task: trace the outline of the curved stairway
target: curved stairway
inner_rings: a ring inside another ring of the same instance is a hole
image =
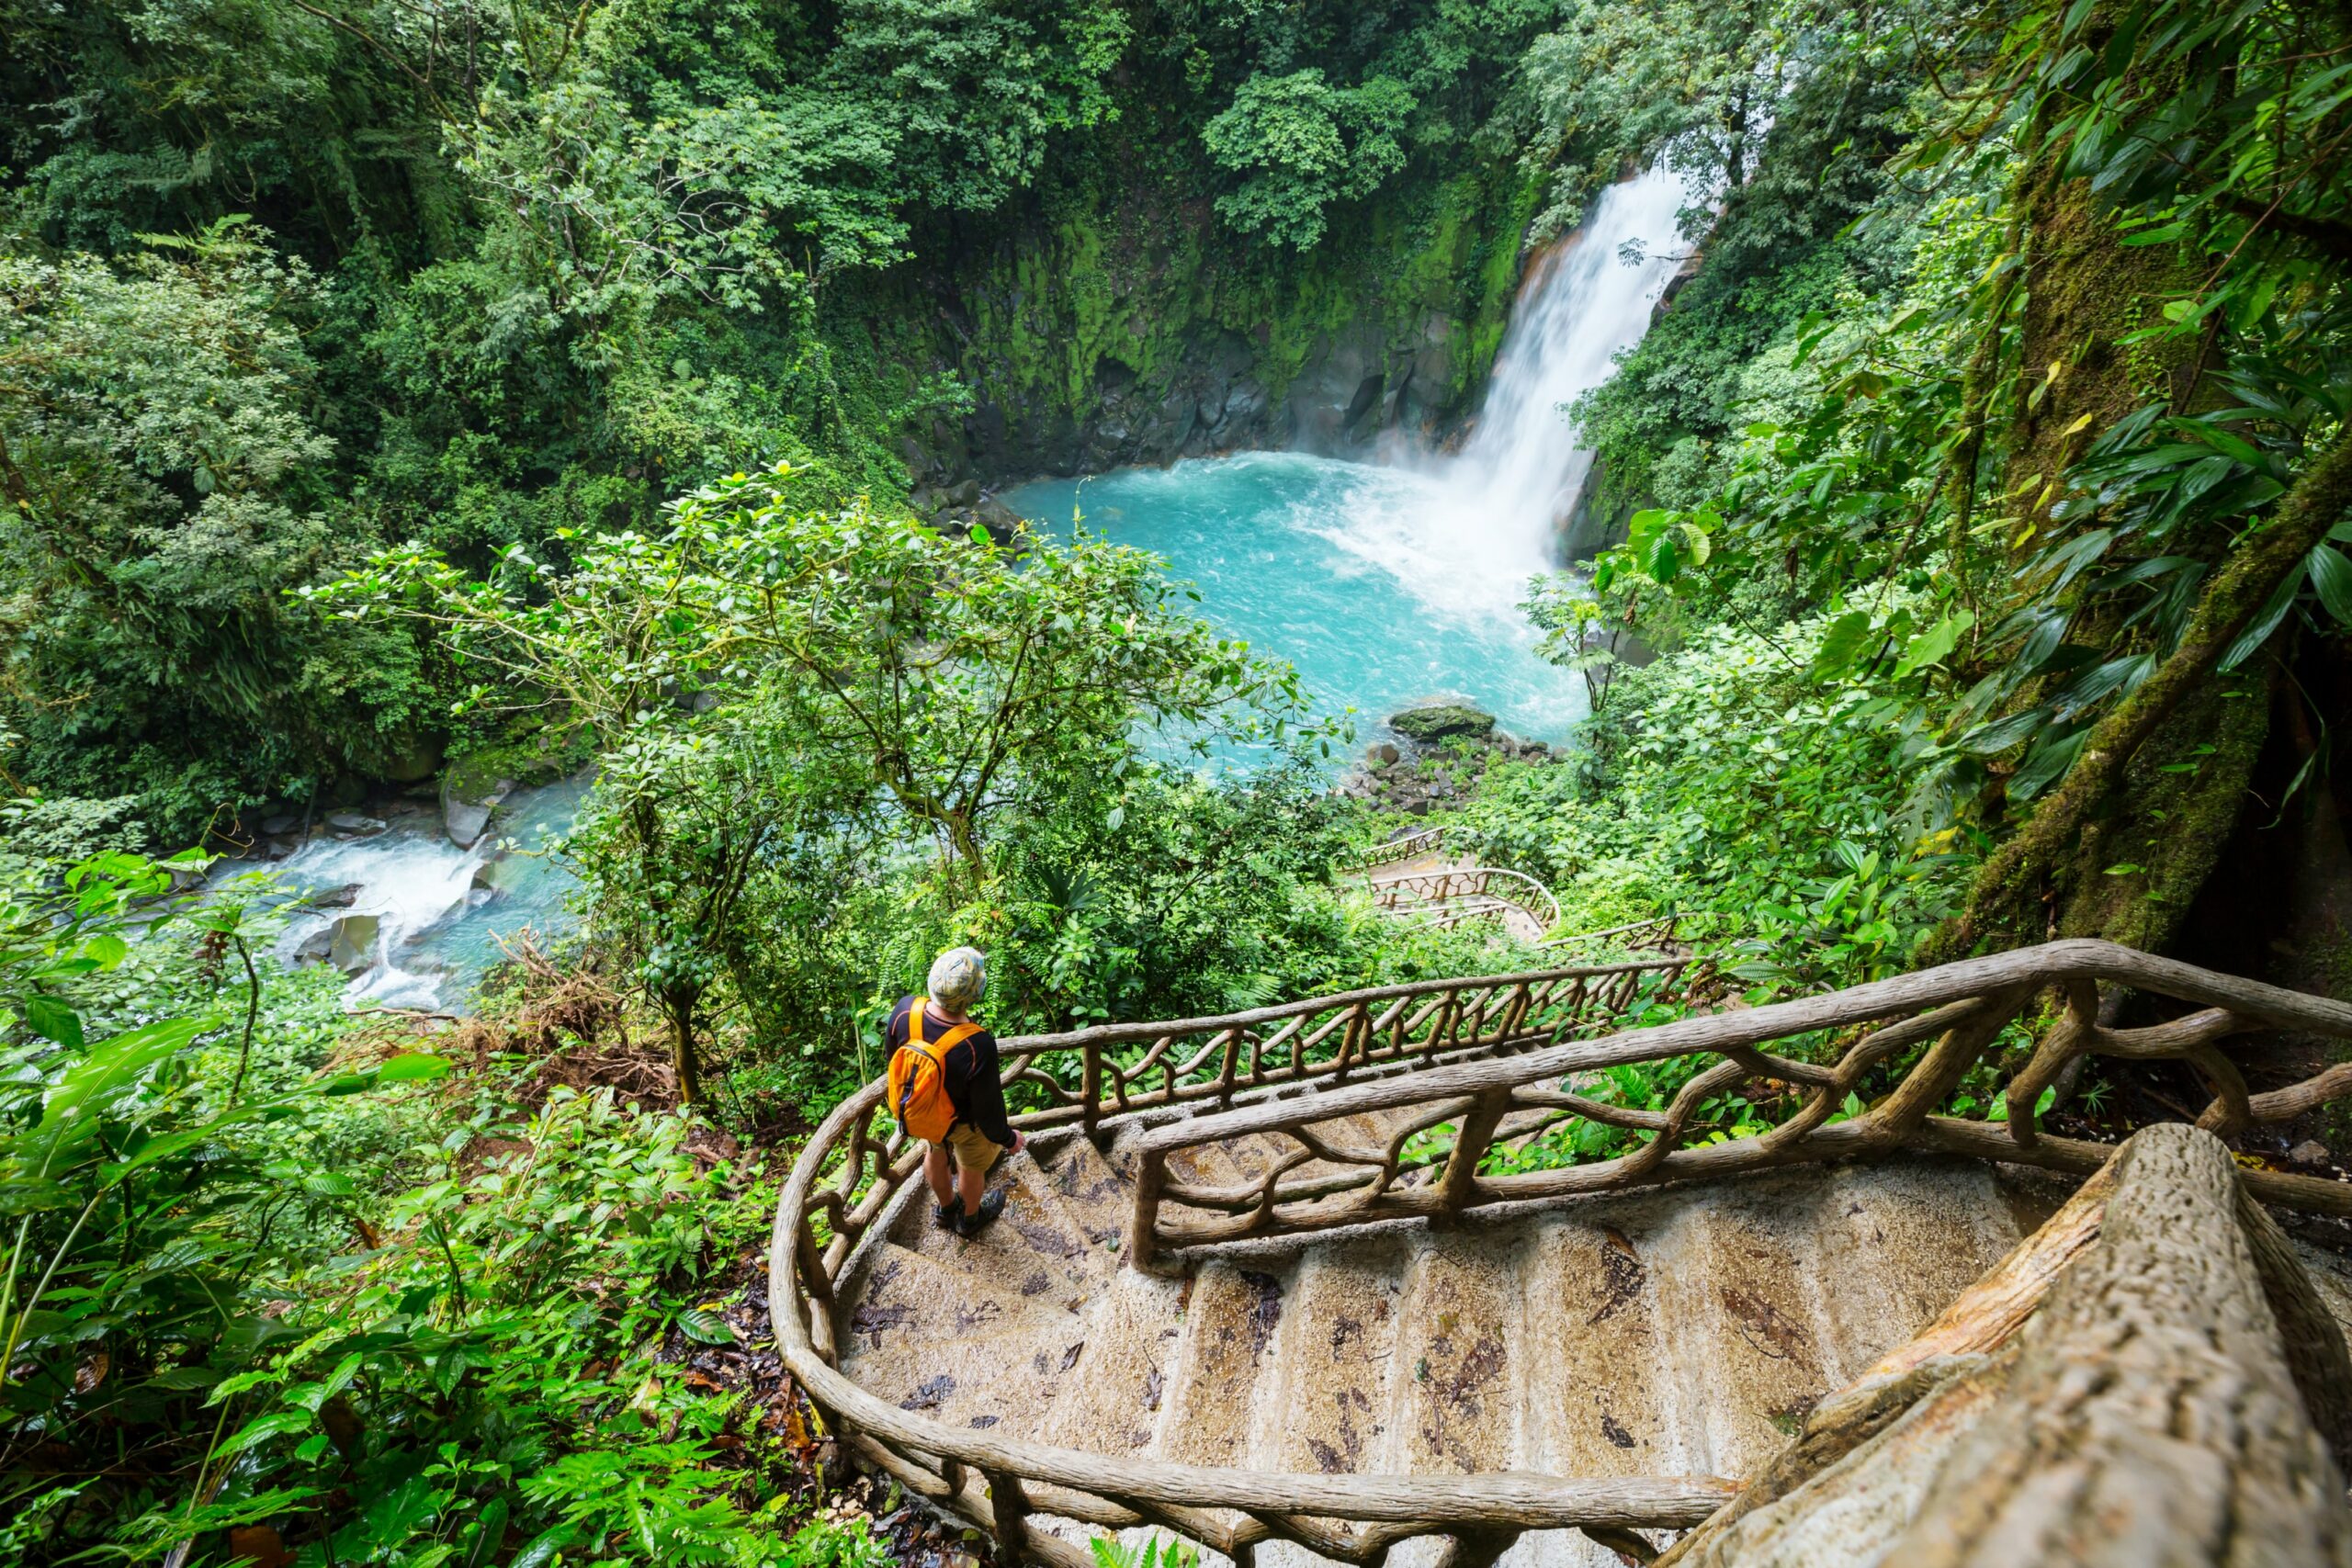
[[[857,1455],[950,1514],[990,1529],[1006,1563],[1090,1568],[1082,1540],[1105,1529],[1170,1529],[1248,1565],[1331,1562],[1409,1568],[1693,1560],[1744,1567],[1822,1561],[1811,1541],[1862,1520],[1881,1541],[1919,1524],[1922,1475],[1957,1509],[2022,1508],[2044,1534],[2018,1563],[2086,1561],[2062,1542],[2106,1517],[2057,1446],[2064,1500],[2022,1471],[1989,1506],[1964,1483],[2038,1410],[2095,1445],[2146,1495],[2188,1506],[2150,1455],[2269,1500],[2206,1519],[2287,1519],[2352,1550],[2341,1472],[2352,1460],[2346,1270],[2280,1235],[2265,1203],[2352,1220],[2352,1184],[2233,1161],[2222,1140],[2288,1124],[2352,1092],[2352,1062],[2277,1087],[2254,1086],[2231,1057],[2237,1037],[2283,1030],[2352,1041],[2352,1008],[2095,941],[2064,941],[1753,1008],[1710,1010],[1721,985],[1704,961],[1678,958],[1389,986],[1211,1018],[1119,1024],[1005,1042],[1005,1077],[1034,1144],[1005,1164],[1006,1217],[968,1242],[937,1227],[912,1147],[880,1117],[878,1083],[841,1102],[803,1146],[781,1195],[769,1267],[771,1309],[786,1367]],[[2039,1125],[2041,1094],[2084,1056],[2179,1062],[2208,1087],[2198,1127],[2149,1128],[2142,1164]],[[1670,1060],[1695,1073],[1663,1108],[1592,1098],[1598,1074]],[[2050,1008],[1991,1102],[1954,1092],[2014,1018]],[[1613,1156],[1566,1167],[1519,1159],[1527,1136],[1581,1126],[1619,1131]],[[2222,1407],[2249,1388],[2251,1424],[2168,1427],[2165,1387]],[[2101,1021],[2128,989],[2155,1021],[2121,1028]],[[2203,1549],[2165,1562],[2305,1561]],[[2113,1362],[2104,1381],[2056,1376],[2082,1357]],[[2110,1248],[2098,1216],[2110,1202],[2127,1214]],[[1671,1022],[1603,1032],[1665,1005]]]
[[[877,1396],[949,1425],[1121,1457],[1274,1472],[1417,1474],[1536,1471],[1565,1476],[1749,1473],[1782,1444],[1812,1404],[1914,1334],[2019,1238],[2059,1195],[1975,1163],[1922,1160],[1611,1198],[1422,1234],[1353,1234],[1209,1261],[1182,1280],[1118,1268],[1121,1228],[1132,1206],[1131,1163],[1073,1136],[1012,1158],[998,1178],[1012,1192],[1005,1220],[968,1242],[933,1224],[927,1194],[909,1194],[841,1293],[842,1371]],[[1506,1563],[1613,1565],[1619,1557],[1575,1531],[1524,1535]],[[1189,1178],[1219,1184],[1256,1176],[1270,1151],[1247,1141],[1193,1151]],[[1380,1127],[1334,1129],[1366,1143]]]

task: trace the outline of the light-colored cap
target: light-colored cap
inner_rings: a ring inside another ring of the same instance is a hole
[[[979,950],[966,945],[943,952],[933,961],[927,978],[928,997],[933,1003],[952,1012],[966,1012],[980,999],[985,985],[985,956]]]

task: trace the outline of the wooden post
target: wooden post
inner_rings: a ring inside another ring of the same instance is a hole
[[[1445,1211],[1458,1210],[1474,1192],[1476,1174],[1494,1132],[1510,1107],[1510,1089],[1506,1088],[1483,1091],[1464,1118],[1454,1145],[1437,1185],[1438,1199]]]
[[[1151,1272],[1156,1248],[1156,1222],[1161,1190],[1165,1182],[1165,1154],[1153,1148],[1141,1153],[1136,1175],[1133,1202],[1124,1249],[1126,1263],[1140,1271]]]
[[[1225,1030],[1225,1044],[1221,1058],[1216,1100],[1221,1110],[1231,1106],[1242,1035],[1242,1031],[1237,1027]]]
[[[998,1562],[1001,1568],[1021,1568],[1028,1560],[1026,1518],[1027,1502],[1021,1478],[1009,1472],[990,1471],[985,1472],[998,1544]]]
[[[1102,1070],[1102,1047],[1099,1043],[1090,1042],[1083,1047],[1080,1090],[1081,1123],[1085,1138],[1100,1146],[1102,1140],[1099,1130]]]

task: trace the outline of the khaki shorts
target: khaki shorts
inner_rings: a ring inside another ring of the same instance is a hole
[[[988,1138],[977,1128],[967,1123],[959,1122],[952,1127],[944,1144],[933,1145],[949,1150],[958,1169],[985,1174],[1002,1153],[1002,1147]]]

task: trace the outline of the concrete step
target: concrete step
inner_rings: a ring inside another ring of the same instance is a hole
[[[1859,1376],[1881,1356],[1913,1337],[2021,1238],[2003,1202],[1991,1168],[1975,1162],[1844,1168],[1831,1173],[1814,1196],[1814,1228],[1819,1243],[1823,1304],[1830,1334],[1830,1355],[1838,1385]]]
[[[1115,1149],[1107,1156],[1082,1135],[1071,1135],[1038,1157],[1048,1187],[1063,1211],[1096,1247],[1114,1247],[1121,1238],[1132,1208],[1134,1156]]]
[[[1280,1329],[1273,1377],[1253,1394],[1271,1419],[1261,1419],[1250,1467],[1262,1471],[1342,1473],[1380,1472],[1388,1448],[1407,1257],[1402,1243],[1386,1243],[1309,1255],[1298,1266]]]
[[[1250,1452],[1256,1390],[1271,1371],[1289,1284],[1284,1273],[1215,1260],[1200,1269],[1183,1303],[1183,1332],[1155,1450],[1158,1456],[1175,1462],[1220,1466],[1241,1464]]]
[[[1117,1264],[1115,1249],[1094,1243],[1084,1225],[1063,1208],[1034,1158],[1025,1152],[1004,1158],[989,1180],[1008,1192],[1003,1216],[969,1239],[935,1224],[931,1195],[920,1192],[902,1214],[891,1238],[899,1245],[945,1267],[968,1272],[989,1286],[1027,1298],[1040,1296],[1073,1309],[1087,1301]]]
[[[1184,1304],[1190,1282],[1160,1279],[1130,1269],[1121,1271],[1104,1286],[1087,1316],[1084,1347],[1075,1371],[1040,1430],[1041,1441],[1120,1457],[1136,1457],[1149,1449],[1169,1404],[1171,1382],[1177,1372],[1185,1324]]]
[[[1383,1470],[1394,1473],[1478,1473],[1517,1468],[1520,1462],[1522,1362],[1518,1248],[1507,1235],[1454,1232],[1430,1236],[1414,1255],[1406,1279],[1395,1353],[1397,1370],[1389,1413],[1390,1439]]]
[[[1781,1192],[1727,1188],[1681,1203],[1661,1235],[1658,1298],[1667,1359],[1679,1385],[1669,1397],[1696,1417],[1687,1431],[1691,1455],[1704,1472],[1735,1476],[1749,1474],[1785,1444],[1820,1397],[1839,1384],[1819,1292],[1820,1257],[1805,1204],[1791,1205]]]
[[[1027,1438],[1038,1430],[1083,1351],[1087,1323],[1075,1314],[1051,1312],[1000,1315],[962,1333],[926,1331],[924,1325],[941,1325],[986,1298],[944,1292],[936,1309],[899,1318],[890,1310],[863,1317],[871,1303],[862,1301],[850,1313],[851,1330],[841,1343],[843,1373],[891,1403],[953,1427],[996,1430],[1001,1437]],[[891,1290],[916,1278],[910,1269],[891,1278],[883,1289]],[[907,1260],[904,1256],[881,1260],[876,1276]]]

